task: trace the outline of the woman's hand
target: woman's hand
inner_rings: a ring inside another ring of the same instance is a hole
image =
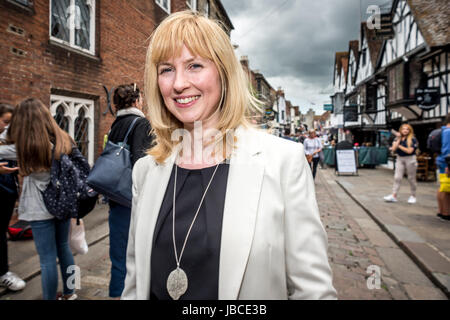
[[[13,168],[5,166],[9,163],[5,162],[1,162],[0,165],[0,174],[9,174],[14,172],[18,170],[20,168],[16,167],[13,167]]]
[[[394,151],[399,147],[400,143],[400,139],[396,138],[398,139],[395,139],[392,145],[392,151]]]

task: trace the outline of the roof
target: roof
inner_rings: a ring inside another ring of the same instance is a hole
[[[335,71],[336,69],[340,71],[342,67],[342,58],[348,56],[348,52],[336,52],[335,55],[335,68],[333,72],[333,83],[335,83]],[[338,74],[340,77],[340,72]],[[348,59],[347,62],[348,64]]]
[[[433,47],[443,46],[450,43],[450,2],[447,0],[406,0],[409,6],[417,24],[428,46]]]
[[[344,69],[345,79],[343,80],[346,80],[347,76],[349,61],[349,59],[348,54],[347,56],[341,57],[341,64],[342,66],[340,67]]]
[[[354,56],[356,60],[357,61],[358,61],[359,53],[359,41],[357,40],[353,40],[349,42],[349,54],[351,50],[352,51]]]
[[[220,0],[216,0],[216,2],[218,5],[220,9],[224,15],[225,18],[230,27],[231,30],[234,30],[234,27],[223,5]]]
[[[379,55],[382,48],[383,42],[384,41],[378,38],[377,38],[375,33],[375,29],[369,29],[367,26],[366,22],[362,22],[361,24],[361,28],[367,40],[369,52],[370,52],[370,60],[372,64],[373,67],[375,67],[377,62],[378,56]]]

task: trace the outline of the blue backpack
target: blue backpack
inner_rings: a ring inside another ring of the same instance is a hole
[[[50,181],[47,187],[43,192],[43,199],[48,212],[60,220],[64,220],[70,218],[82,218],[92,211],[96,204],[99,194],[87,185],[86,180],[90,172],[90,167],[88,162],[75,145],[70,155],[62,154],[58,161],[52,154],[52,163],[50,171]]]

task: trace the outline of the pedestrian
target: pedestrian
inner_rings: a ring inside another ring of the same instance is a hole
[[[146,150],[151,146],[151,127],[142,110],[143,106],[143,100],[138,86],[134,83],[120,85],[114,90],[113,99],[114,106],[117,113],[117,117],[113,123],[110,132],[108,136],[108,140],[117,144],[123,141],[128,130],[133,121],[138,118],[128,136],[128,148],[131,154],[131,162],[133,167],[137,160],[144,156]],[[120,299],[124,286],[124,282],[126,274],[126,253],[131,212],[131,208],[122,205],[109,199],[109,211],[110,245],[111,275],[109,287],[109,295],[111,298]]]
[[[410,186],[411,193],[407,203],[412,204],[416,203],[416,194],[417,184],[416,180],[417,166],[416,151],[418,147],[418,143],[414,135],[413,128],[408,124],[401,124],[397,138],[393,142],[391,150],[396,153],[396,165],[394,177],[394,182],[392,194],[384,197],[385,202],[396,202],[398,201],[397,197],[401,182],[405,173],[406,172]]]
[[[19,173],[24,177],[22,191],[20,198],[18,212],[20,220],[29,221],[31,226],[35,244],[40,260],[43,300],[57,300],[58,274],[56,261],[58,257],[63,281],[63,293],[59,300],[73,300],[77,298],[71,283],[71,278],[75,272],[73,255],[69,246],[69,239],[70,219],[58,220],[47,211],[43,198],[42,193],[46,188],[50,180],[50,172],[53,148],[55,158],[58,159],[60,154],[71,154],[74,143],[70,136],[58,126],[47,107],[38,99],[31,98],[23,101],[15,107],[7,135],[7,141],[14,144],[15,148],[11,153],[10,146],[0,146],[0,157],[13,159],[17,158],[19,165]]]
[[[319,138],[316,137],[316,133],[314,129],[310,129],[309,132],[309,136],[305,139],[303,143],[306,156],[308,158],[309,164],[312,169],[313,177],[315,179],[318,164],[320,160],[320,153],[322,150],[322,145],[319,139]]]
[[[441,186],[446,173],[448,177],[448,166],[446,161],[446,157],[450,154],[450,112],[446,117],[444,125],[441,129],[441,151],[439,155],[436,160],[437,167],[439,168]],[[444,220],[450,220],[450,193],[444,191],[440,187],[437,192],[437,197],[439,212],[437,215],[440,218]]]
[[[4,161],[0,159],[0,202],[2,205],[2,209],[0,215],[0,286],[6,287],[10,290],[15,291],[22,290],[27,285],[18,275],[10,271],[8,265],[8,250],[6,233],[13,213],[18,195],[17,188],[17,170],[16,163],[12,161]],[[7,133],[9,124],[14,110],[14,107],[8,104],[0,103],[0,143],[3,143]]]
[[[313,180],[301,146],[290,141],[278,138],[252,127],[246,115],[249,108],[258,104],[248,89],[245,75],[236,57],[228,36],[216,22],[190,10],[169,15],[154,31],[148,49],[145,75],[147,104],[157,143],[146,156],[138,161],[133,172],[133,202],[127,258],[127,275],[122,299],[335,299],[336,295],[327,256],[327,237],[321,222],[315,197]]]

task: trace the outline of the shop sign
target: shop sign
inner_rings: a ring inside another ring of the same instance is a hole
[[[416,100],[417,104],[421,109],[426,110],[430,110],[435,108],[440,102],[440,92],[439,87],[430,87],[426,88],[416,88],[415,93]]]

